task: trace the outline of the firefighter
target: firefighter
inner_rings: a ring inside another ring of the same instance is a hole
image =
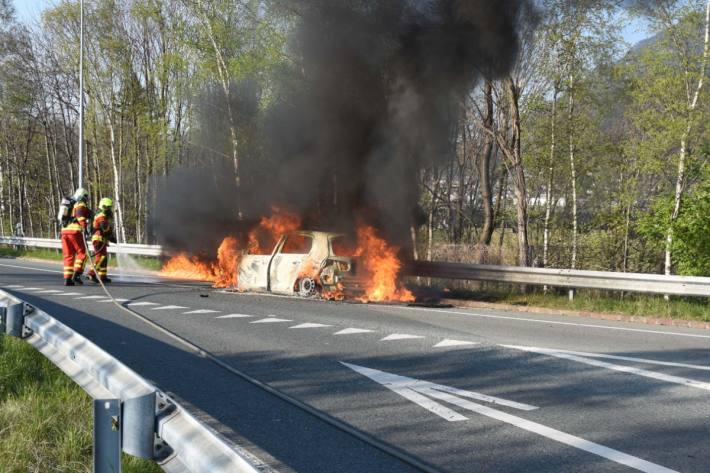
[[[113,232],[113,216],[112,211],[113,201],[109,198],[102,198],[99,204],[99,211],[94,218],[93,223],[93,233],[91,239],[94,252],[94,268],[91,268],[88,274],[91,281],[95,283],[110,283],[111,279],[107,277],[108,257],[108,250],[109,242],[116,242]]]
[[[67,206],[66,212],[67,216],[62,221],[61,239],[64,264],[64,286],[73,286],[76,284],[83,284],[81,277],[83,273],[87,255],[87,250],[84,235],[89,229],[89,223],[91,219],[91,212],[87,205],[89,194],[84,188],[78,188],[67,205],[63,200],[63,206]]]

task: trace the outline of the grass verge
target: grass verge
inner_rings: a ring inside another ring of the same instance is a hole
[[[521,306],[531,306],[564,310],[596,312],[600,313],[691,320],[710,321],[710,301],[703,298],[680,297],[672,296],[668,302],[661,296],[627,293],[622,296],[620,292],[581,289],[576,292],[573,302],[568,300],[567,290],[557,290],[551,291],[546,294],[539,289],[533,289],[525,294],[509,290],[500,290],[484,288],[480,290],[468,289],[452,289],[445,292],[445,298],[462,299],[496,303],[503,303]]]
[[[0,336],[0,471],[10,473],[42,472],[87,473],[92,470],[92,402],[90,397],[77,385],[31,346],[21,340]],[[153,462],[123,455],[122,463],[124,473],[158,473],[163,471]]]
[[[62,254],[60,250],[33,248],[26,248],[16,249],[12,246],[0,245],[0,257],[29,258],[34,258],[55,261],[62,261]],[[136,264],[139,268],[155,271],[160,269],[162,264],[159,258],[140,256],[130,256],[131,262]],[[116,255],[111,255],[109,259],[109,267],[117,267],[118,262]]]

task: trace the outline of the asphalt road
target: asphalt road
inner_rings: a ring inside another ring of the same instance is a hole
[[[237,369],[443,472],[710,472],[710,331],[605,321],[568,316],[534,315],[492,310],[436,309],[324,302],[260,295],[228,293],[201,285],[160,281],[142,282],[128,278],[110,285],[111,293],[125,305],[205,349]],[[185,347],[103,299],[81,299],[104,294],[94,285],[64,289],[57,265],[0,258],[0,286],[35,305],[75,329],[183,403],[263,463],[265,470],[308,472],[416,472],[413,467],[191,353]]]

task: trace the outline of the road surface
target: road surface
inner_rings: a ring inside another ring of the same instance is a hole
[[[113,305],[96,285],[63,288],[58,264],[0,258],[0,286],[50,314],[88,338],[184,404],[260,462],[264,471],[327,472],[411,472],[418,462],[434,472],[710,472],[710,331],[597,320],[569,316],[535,315],[493,310],[433,309],[391,305],[333,303],[263,295],[229,293],[203,284],[129,278],[111,284],[110,291],[122,304],[206,350],[239,371],[324,414],[317,417],[194,354],[182,344]],[[372,444],[385,444],[397,454],[387,453]],[[326,421],[329,417],[347,426],[344,430]]]

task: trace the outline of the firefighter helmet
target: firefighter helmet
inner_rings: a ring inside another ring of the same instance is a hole
[[[84,188],[78,188],[75,192],[73,196],[73,200],[79,202],[88,200],[89,195],[88,191]]]
[[[100,200],[99,205],[100,208],[105,210],[113,207],[113,200],[105,197]]]

